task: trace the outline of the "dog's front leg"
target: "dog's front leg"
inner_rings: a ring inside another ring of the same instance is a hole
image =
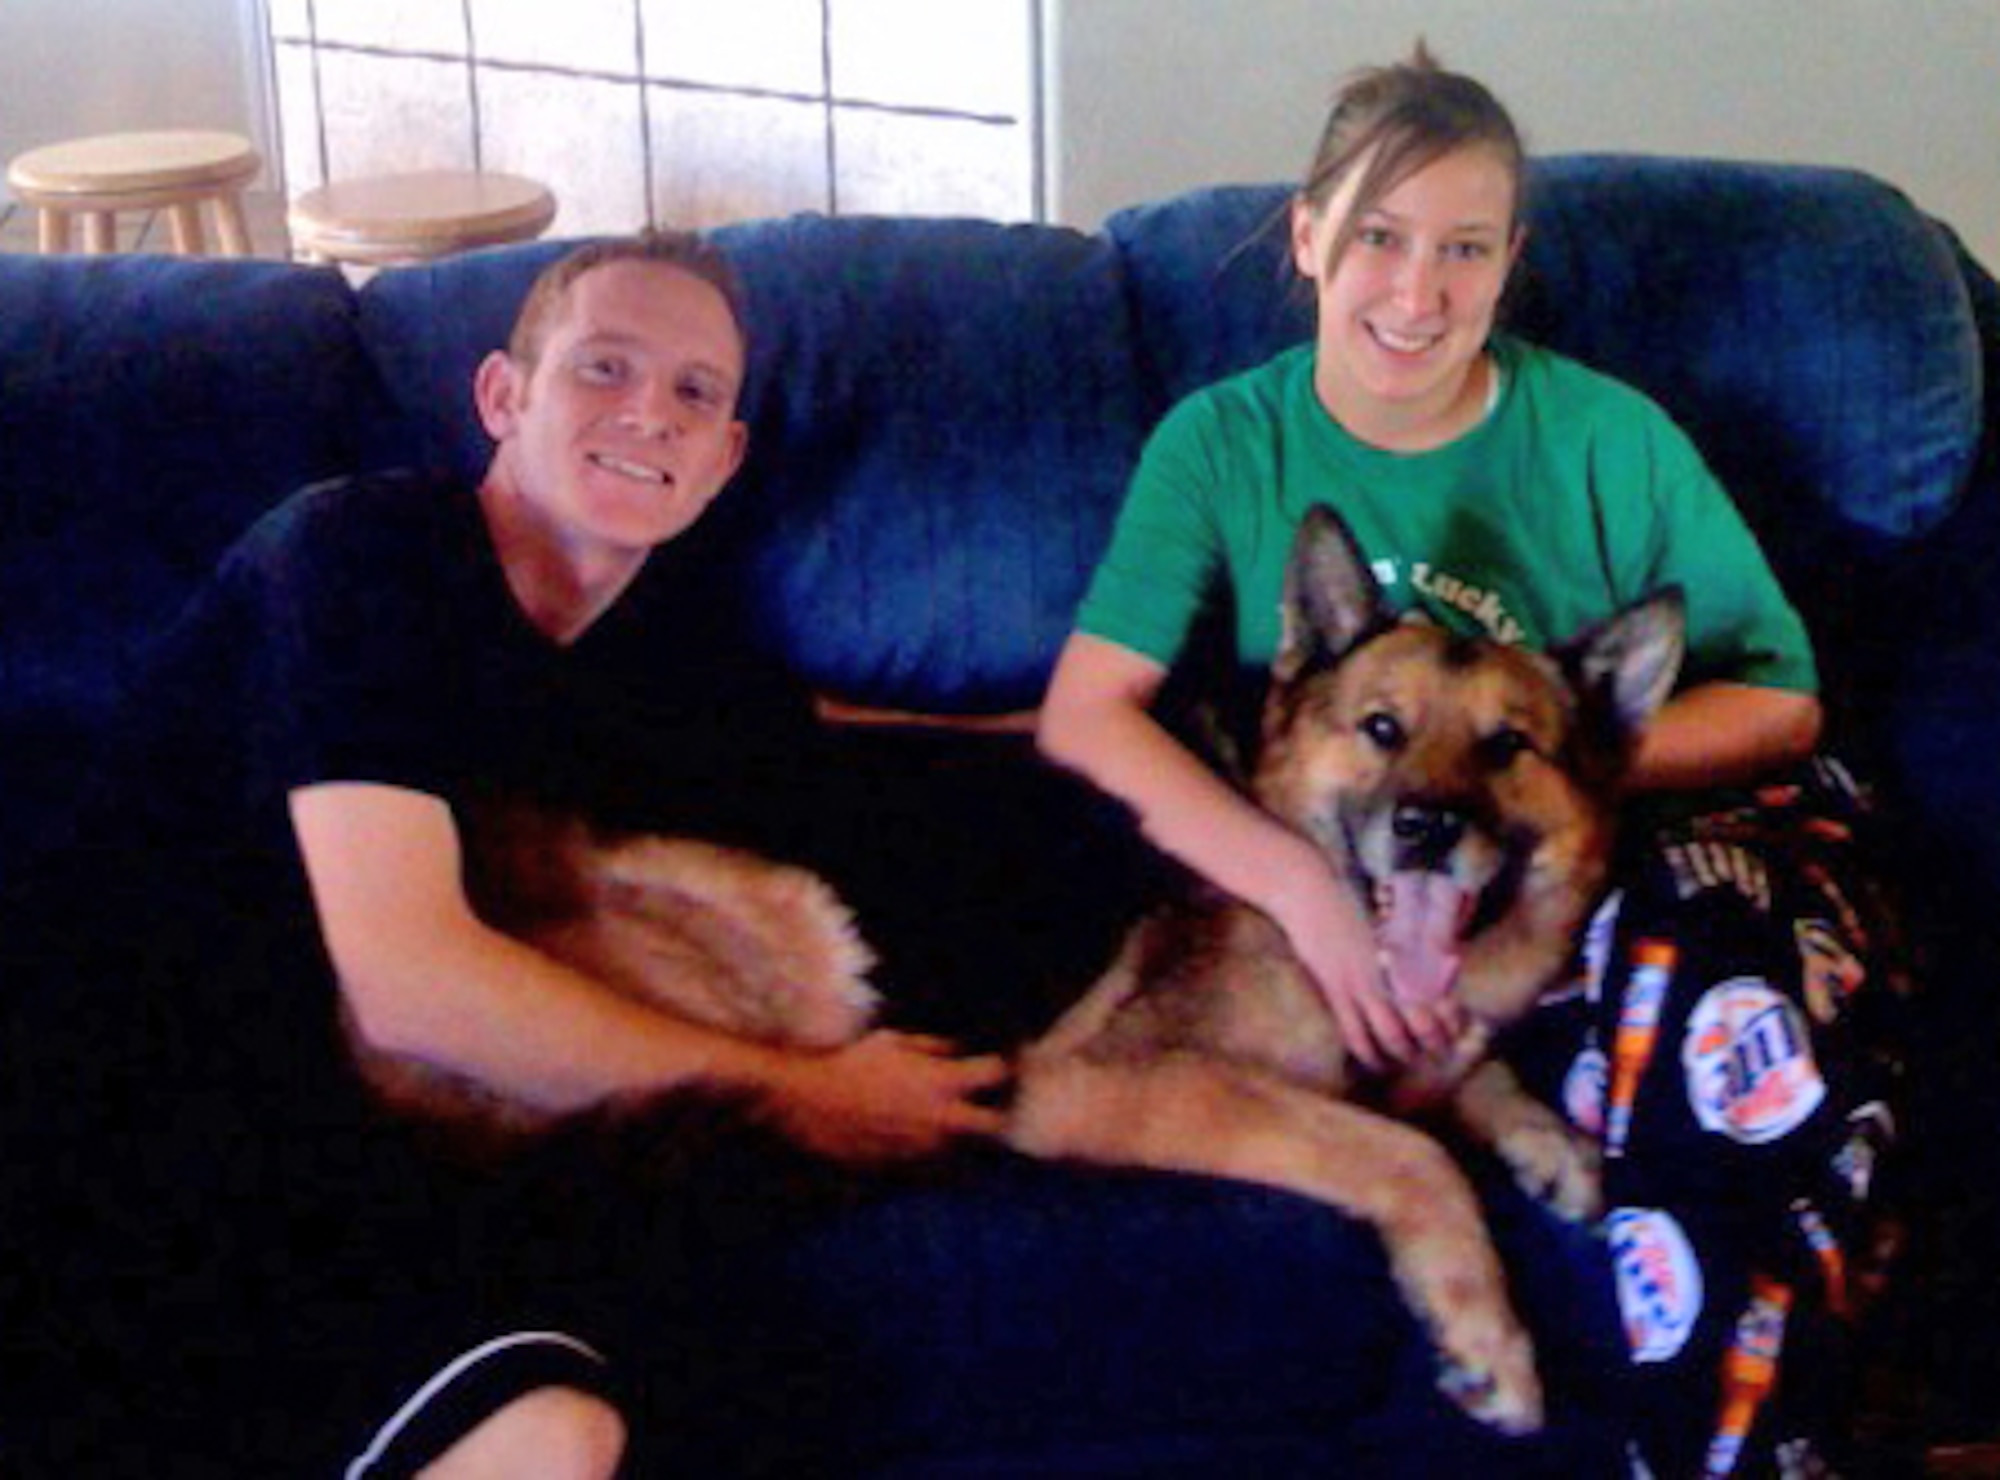
[[[1602,1211],[1601,1154],[1596,1142],[1571,1126],[1551,1108],[1527,1092],[1509,1067],[1491,1058],[1480,1064],[1460,1084],[1449,1100],[1452,1115],[1471,1138],[1497,1152],[1523,1190],[1566,1219],[1579,1223],[1594,1218]]]
[[[1383,1239],[1393,1273],[1410,1307],[1426,1325],[1440,1353],[1439,1387],[1476,1418],[1512,1433],[1533,1430],[1542,1423],[1543,1402],[1530,1342],[1509,1302],[1506,1281],[1473,1190],[1442,1145],[1413,1127],[1241,1066],[1226,1065],[1202,1055],[1167,1053],[1155,1059],[1030,1058],[1024,1066],[1008,1138],[1017,1149],[1046,1158],[1201,1173],[1277,1187],[1320,1200],[1372,1225]]]

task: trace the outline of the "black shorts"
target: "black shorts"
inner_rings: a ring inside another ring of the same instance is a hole
[[[670,1343],[678,1322],[670,1308],[687,1279],[671,1232],[592,1168],[574,1177],[456,1168],[425,1154],[401,1155],[396,1132],[373,1138],[363,1183],[340,1196],[330,1213],[287,1240],[285,1290],[294,1303],[278,1344],[294,1375],[275,1396],[297,1435],[310,1428],[313,1462],[300,1472],[379,1477],[412,1475],[507,1404],[538,1389],[561,1387],[597,1395],[629,1415],[642,1385],[625,1371],[636,1342]],[[301,1390],[318,1393],[320,1402],[299,1402]]]
[[[540,1389],[558,1387],[593,1393],[617,1404],[608,1357],[584,1340],[563,1332],[548,1330],[502,1331],[456,1353],[429,1371],[412,1370],[406,1397],[375,1428],[339,1472],[349,1480],[383,1480],[415,1474],[486,1419],[520,1397]]]
[[[346,1141],[345,1170],[327,1156],[299,1186],[300,1149],[197,1115],[156,1116],[153,1128],[56,1177],[39,1177],[7,1229],[8,1267],[35,1272],[6,1293],[0,1365],[9,1378],[0,1400],[0,1469],[8,1473],[400,1475],[414,1473],[500,1408],[532,1390],[558,1385],[597,1394],[629,1412],[612,1356],[631,1349],[628,1329],[663,1343],[676,1324],[648,1295],[683,1283],[671,1248],[638,1230],[625,1258],[594,1239],[613,1222],[608,1212],[587,1230],[580,1254],[553,1222],[537,1230],[513,1198],[415,1161],[402,1168],[380,1137]]]

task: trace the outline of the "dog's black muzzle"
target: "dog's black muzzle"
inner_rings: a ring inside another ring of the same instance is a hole
[[[1460,807],[1421,800],[1406,800],[1395,807],[1391,817],[1391,830],[1398,846],[1399,863],[1404,867],[1419,870],[1438,870],[1447,863],[1452,851],[1464,837],[1470,823],[1469,815]]]

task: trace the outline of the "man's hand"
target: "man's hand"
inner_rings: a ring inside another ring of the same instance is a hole
[[[930,1037],[878,1029],[847,1046],[827,1053],[794,1055],[768,1091],[768,1102],[780,1129],[805,1148],[840,1161],[868,1163],[915,1159],[935,1154],[961,1136],[996,1136],[1005,1125],[1004,1113],[973,1098],[1006,1084],[1010,1070],[1000,1056],[959,1057],[950,1043]]]

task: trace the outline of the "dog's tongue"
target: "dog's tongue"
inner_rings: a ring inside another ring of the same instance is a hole
[[[1447,875],[1427,870],[1405,870],[1390,876],[1387,889],[1387,908],[1379,925],[1379,944],[1392,991],[1398,1000],[1428,1004],[1443,997],[1453,984],[1459,967],[1458,940],[1471,900]]]

